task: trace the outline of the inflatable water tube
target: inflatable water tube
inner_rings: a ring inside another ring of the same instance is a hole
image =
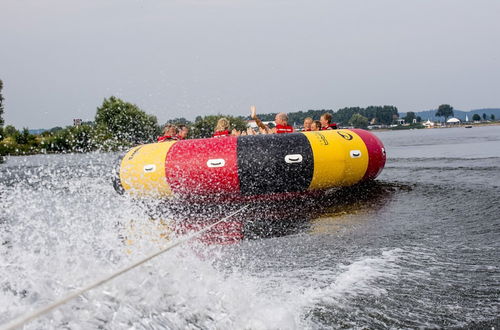
[[[277,195],[298,194],[324,190],[329,188],[349,186],[363,181],[375,179],[381,172],[386,162],[385,150],[381,141],[370,132],[359,129],[334,130],[281,134],[183,140],[149,144],[137,146],[128,151],[118,164],[114,181],[114,188],[121,193],[128,193],[137,197],[147,196],[155,198],[176,197],[209,199],[213,197],[225,199],[240,199],[271,198]]]

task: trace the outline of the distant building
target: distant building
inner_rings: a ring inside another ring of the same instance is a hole
[[[460,120],[457,118],[451,118],[447,120],[446,123],[448,124],[457,125],[455,124],[460,124]]]
[[[82,119],[73,119],[73,125],[76,126],[80,126],[82,123]]]
[[[432,122],[428,119],[427,121],[422,124],[427,128],[431,128],[434,127],[435,124],[436,123]]]

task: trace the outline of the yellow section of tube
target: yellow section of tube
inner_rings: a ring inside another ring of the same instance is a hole
[[[120,170],[120,180],[124,189],[131,194],[137,196],[163,197],[172,195],[172,192],[166,180],[165,171],[165,162],[167,153],[171,147],[177,141],[168,141],[166,142],[142,145],[135,147],[128,152],[122,160]]]
[[[337,186],[346,186],[354,184],[360,181],[363,177],[367,169],[369,160],[367,147],[361,137],[349,130],[324,130],[326,131],[302,132],[309,140],[313,152],[314,164],[313,177],[308,189],[312,190],[329,188]]]

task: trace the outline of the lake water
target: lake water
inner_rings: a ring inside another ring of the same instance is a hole
[[[322,198],[306,198],[291,202],[253,205],[236,219],[242,221],[245,239],[228,242],[209,238],[184,244],[27,324],[26,329],[66,328],[71,329],[169,328],[174,329],[314,329],[337,328],[459,328],[499,326],[500,286],[500,126],[380,132],[376,133],[385,145],[388,157],[386,167],[375,184],[333,191]],[[173,235],[164,223],[174,220],[205,217],[217,219],[235,208],[228,205],[168,209],[146,207],[116,193],[111,186],[112,168],[117,154],[87,154],[83,155],[44,155],[8,158],[0,167],[0,326],[18,316],[40,308],[167,245],[165,237]]]

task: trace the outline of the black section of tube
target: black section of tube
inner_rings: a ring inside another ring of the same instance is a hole
[[[240,182],[241,195],[253,195],[275,193],[303,191],[308,188],[313,176],[314,162],[312,149],[306,136],[300,133],[291,133],[289,134],[282,134],[247,136],[239,136],[237,146],[238,168],[238,174]],[[301,155],[302,161],[294,162],[301,157],[296,156]]]

